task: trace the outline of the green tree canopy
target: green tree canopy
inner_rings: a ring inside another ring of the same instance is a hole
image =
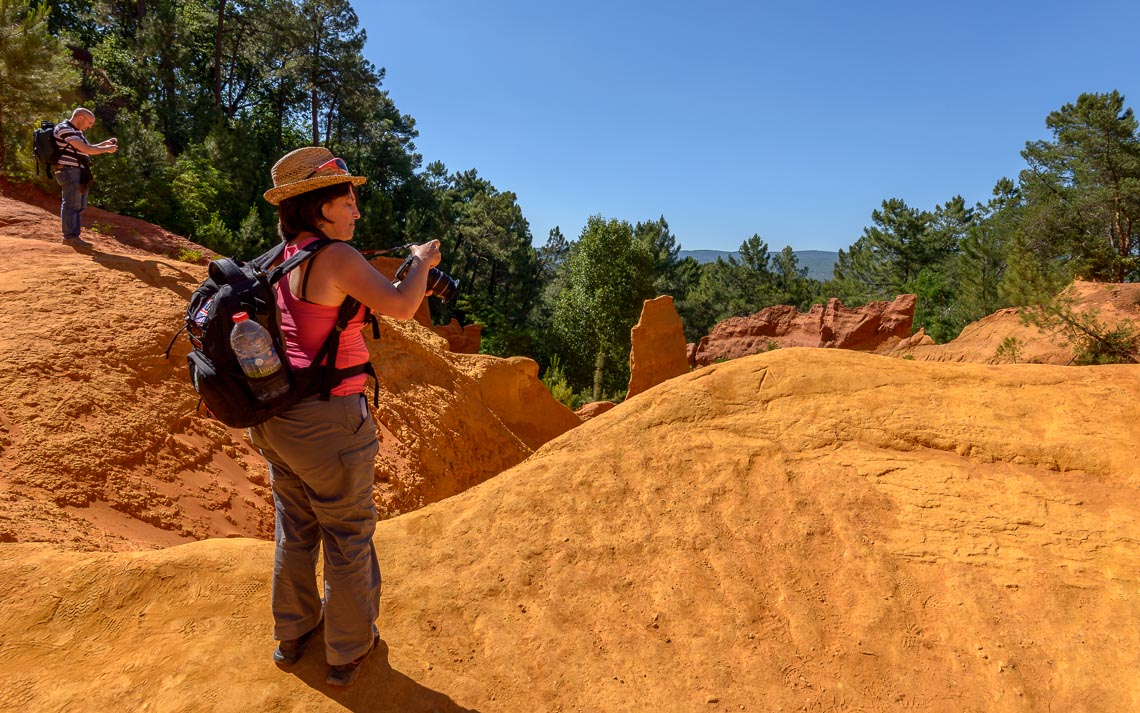
[[[910,207],[902,199],[892,198],[883,201],[881,208],[872,212],[872,225],[863,229],[863,235],[846,251],[840,250],[835,270],[837,282],[843,283],[849,301],[861,303],[871,300],[892,299],[903,290],[903,286],[918,276],[919,271],[930,263],[930,255],[941,247],[926,244],[927,232],[932,220],[930,213]]]
[[[778,284],[777,265],[766,243],[757,233],[742,243],[738,251],[741,259],[731,256],[700,266],[698,279],[678,309],[685,324],[687,338],[695,340],[718,322],[728,317],[748,315],[778,303],[783,295]]]
[[[628,380],[628,359],[631,329],[639,317],[644,300],[653,296],[653,256],[646,242],[635,239],[632,226],[627,222],[595,215],[590,218],[569,255],[566,287],[557,297],[552,326],[566,349],[567,373],[572,382],[582,383],[589,364],[593,363],[593,399],[600,400],[605,389],[623,390]]]
[[[995,186],[991,198],[984,206],[978,206],[975,221],[962,241],[958,265],[958,285],[957,302],[965,322],[973,322],[1011,304],[1002,291],[1008,264],[1008,248],[1016,233],[1023,202],[1017,187],[1009,178],[1001,178]]]

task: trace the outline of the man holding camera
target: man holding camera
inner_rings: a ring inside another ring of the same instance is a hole
[[[73,247],[91,247],[90,243],[80,239],[80,217],[87,204],[87,198],[93,178],[89,168],[90,155],[117,152],[117,139],[111,138],[97,144],[88,143],[83,132],[94,126],[96,120],[94,114],[86,108],[80,107],[74,110],[70,119],[54,126],[53,136],[60,150],[60,156],[55,173],[55,179],[62,189],[61,212],[63,243]]]

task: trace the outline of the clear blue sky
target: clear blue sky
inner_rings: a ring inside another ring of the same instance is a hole
[[[883,199],[897,197],[927,210],[959,193],[970,203],[987,200],[997,179],[1020,172],[1025,141],[1050,137],[1044,117],[1085,92],[1122,91],[1129,106],[1140,109],[1140,1],[900,2],[701,2],[586,0],[570,3],[425,0],[397,3],[353,1],[368,38],[366,57],[387,71],[385,85],[397,107],[417,120],[417,146],[426,163],[438,159],[452,172],[474,168],[501,191],[514,191],[538,245],[555,225],[575,240],[591,213],[635,222],[665,216],[683,248],[733,250],[755,232],[773,248],[836,250],[854,243]]]

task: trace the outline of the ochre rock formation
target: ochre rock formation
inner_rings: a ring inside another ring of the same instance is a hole
[[[691,368],[695,364],[696,352],[699,344],[695,343],[686,343],[686,358]]]
[[[403,322],[382,318],[380,340],[366,340],[379,377],[382,401],[376,412],[382,448],[377,460],[377,494],[379,510],[384,516],[405,512],[453,495],[479,483],[526,458],[543,443],[581,423],[571,410],[555,400],[537,377],[538,367],[533,360],[521,357],[506,359],[484,355],[452,354],[443,339],[412,320]]]
[[[671,296],[661,296],[644,302],[639,322],[631,329],[630,376],[626,398],[631,397],[675,376],[688,373],[689,369],[682,323],[677,313]]]
[[[915,347],[921,347],[934,345],[935,341],[925,331],[925,327],[920,327],[915,333],[908,337],[900,339],[896,342],[893,340],[889,340],[875,350],[875,353],[884,353],[888,348],[897,350]]]
[[[554,399],[539,378],[538,365],[534,360],[523,357],[500,358],[486,355],[472,355],[462,361],[462,369],[471,374],[478,384],[481,401],[517,436],[532,450],[536,450],[552,438],[579,425],[581,421],[569,408]]]
[[[344,711],[851,711],[908,710],[1037,713],[1134,710],[1140,692],[1140,473],[1135,464],[1140,371],[1130,365],[1088,368],[912,362],[844,350],[782,349],[701,369],[677,377],[548,443],[521,464],[457,496],[378,524],[376,543],[384,579],[380,649],[363,665],[357,686],[341,693],[325,688],[321,636],[289,673],[273,667],[269,605],[272,544],[253,539],[213,540],[144,553],[63,553],[41,544],[0,544],[0,687],[11,710]]]
[[[1071,364],[1075,356],[1073,347],[1061,331],[1044,332],[1034,325],[1024,323],[1017,309],[1001,309],[965,327],[957,338],[945,344],[935,344],[929,338],[917,343],[913,338],[896,342],[890,339],[877,349],[877,353],[924,361],[957,361],[987,363],[1016,363]],[[1126,319],[1140,327],[1140,285],[1133,283],[1097,283],[1077,281],[1062,293],[1062,297],[1072,301],[1076,313],[1091,312],[1109,330]],[[1012,340],[1005,349],[999,350],[1007,340]]]
[[[481,347],[481,337],[482,325],[474,324],[464,326],[459,324],[458,320],[452,318],[449,324],[433,326],[432,330],[438,335],[443,337],[447,340],[450,351],[457,353],[472,354],[478,354]]]
[[[147,252],[157,244],[166,255],[198,249],[195,245],[152,226],[145,235],[130,226],[140,222],[89,209],[98,231],[84,230],[94,249],[77,251],[58,243],[59,217],[25,203],[0,196],[0,294],[0,541],[44,541],[72,548],[109,550],[172,545],[195,539],[244,535],[271,538],[273,521],[266,466],[242,430],[231,430],[195,411],[198,400],[186,377],[187,338],[179,336],[168,361],[162,355],[181,322],[189,296],[205,276],[205,268]],[[544,442],[581,422],[571,411],[555,401],[537,379],[534,361],[451,354],[444,340],[413,320],[402,322],[381,318],[382,338],[373,342],[370,328],[364,331],[380,382],[380,402],[374,409],[381,443],[374,496],[385,518],[455,494],[525,459]]]
[[[588,420],[608,411],[616,406],[615,402],[607,401],[599,401],[585,404],[578,408],[574,413],[582,420]]]
[[[815,305],[806,313],[800,313],[792,306],[773,306],[746,317],[731,318],[719,323],[699,342],[692,356],[693,365],[698,367],[775,349],[797,346],[824,347],[866,351],[872,351],[889,340],[910,337],[916,301],[915,295],[901,295],[891,302],[872,302],[859,308],[847,308],[838,299],[832,298],[824,305]]]

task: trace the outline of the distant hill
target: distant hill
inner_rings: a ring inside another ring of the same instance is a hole
[[[834,266],[837,260],[837,252],[813,250],[793,251],[798,259],[800,267],[808,267],[808,277],[822,281],[832,279]],[[739,259],[739,252],[734,252],[711,250],[681,250],[679,254],[680,258],[692,257],[702,264],[716,261],[719,258],[727,259],[730,255]]]

